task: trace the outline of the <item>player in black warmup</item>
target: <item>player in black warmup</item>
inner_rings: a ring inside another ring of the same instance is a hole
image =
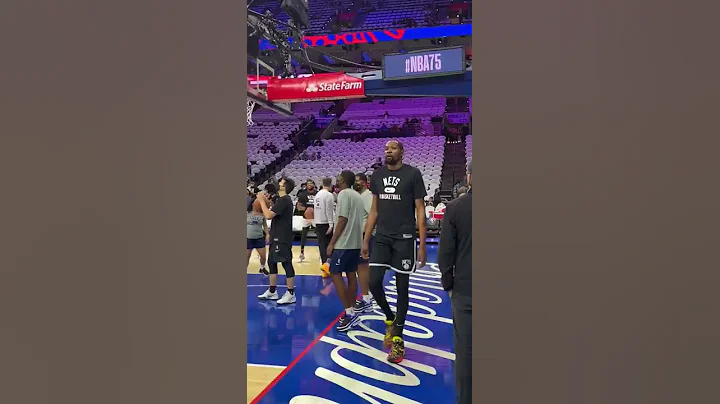
[[[268,195],[264,193],[257,194],[266,220],[272,220],[270,228],[270,247],[268,260],[270,288],[265,292],[257,297],[262,300],[277,300],[277,304],[289,304],[297,302],[294,292],[294,279],[295,273],[292,261],[292,247],[293,233],[292,228],[293,208],[290,194],[295,186],[294,181],[290,179],[281,179],[278,188],[278,197],[272,208],[268,208]],[[278,301],[277,284],[278,264],[281,263],[286,274],[287,291]]]
[[[409,304],[409,286],[410,276],[416,269],[425,265],[426,259],[426,230],[424,201],[426,191],[421,173],[417,168],[402,163],[404,149],[402,143],[392,140],[385,145],[385,165],[373,173],[370,188],[373,195],[372,207],[368,217],[361,255],[367,260],[370,248],[370,239],[373,238],[372,254],[369,258],[370,262],[370,291],[385,315],[386,332],[383,346],[391,348],[387,361],[398,363],[404,359],[405,351],[402,335]],[[384,276],[387,269],[392,269],[395,273],[397,292],[397,313],[393,313],[386,299],[383,284]],[[416,222],[419,235],[419,249],[416,242]],[[377,224],[376,235],[371,236]]]
[[[306,183],[306,189],[298,191],[297,197],[298,199],[296,209],[296,215],[304,217],[306,209],[314,207],[314,199],[318,192],[313,181],[309,179]],[[304,224],[302,229],[301,236],[300,252],[299,261],[304,262],[305,258],[304,252],[307,240],[307,236],[312,224],[311,220],[304,220]]]

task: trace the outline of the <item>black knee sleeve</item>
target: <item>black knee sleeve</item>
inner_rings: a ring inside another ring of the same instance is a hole
[[[268,264],[268,269],[270,274],[275,275],[279,274],[278,273],[278,264],[274,262],[272,262]]]
[[[311,226],[306,226],[308,227],[303,227],[301,233],[301,250],[304,250],[304,248],[306,245],[307,237],[310,227]]]
[[[369,288],[373,296],[384,295],[383,283],[384,279],[385,271],[383,268],[375,267],[370,267],[369,274]]]
[[[286,274],[286,278],[292,278],[295,276],[295,272],[292,262],[285,262],[282,264]]]
[[[404,325],[405,318],[407,314],[409,306],[409,274],[404,274],[396,273],[395,277],[396,281],[397,293],[397,301],[396,310],[397,324]]]
[[[385,315],[387,320],[394,320],[395,316],[390,307],[386,299],[383,285],[385,273],[385,269],[382,267],[372,267],[371,265],[370,270],[369,289],[381,309]]]

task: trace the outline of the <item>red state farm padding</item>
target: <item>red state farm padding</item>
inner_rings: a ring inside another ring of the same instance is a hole
[[[276,102],[300,102],[332,100],[354,98],[365,98],[365,84],[363,79],[357,78],[341,73],[327,73],[325,74],[315,74],[307,77],[289,78],[282,79],[273,77],[267,79],[267,96],[268,100]]]

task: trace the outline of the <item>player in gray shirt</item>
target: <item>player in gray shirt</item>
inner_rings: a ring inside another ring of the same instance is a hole
[[[362,199],[353,188],[355,181],[355,173],[345,170],[337,177],[337,184],[340,189],[337,200],[335,227],[331,241],[327,249],[327,254],[330,258],[329,271],[339,297],[345,309],[345,315],[340,319],[337,329],[342,332],[346,332],[355,325],[359,323],[359,317],[353,308],[357,294],[357,288],[356,273],[360,259],[363,238],[363,222],[365,211]],[[343,279],[343,272],[347,274],[348,286]]]
[[[266,268],[267,255],[266,244],[269,238],[269,232],[266,220],[261,211],[259,213],[255,208],[255,198],[253,198],[248,207],[247,218],[247,265],[249,265],[253,250],[257,251],[260,257],[260,267],[259,272],[264,275],[269,275],[269,272]]]
[[[369,313],[373,312],[373,301],[372,296],[369,290],[369,261],[361,257],[359,263],[357,272],[360,290],[362,297],[355,302],[354,307],[355,311],[361,313]],[[363,224],[363,230],[365,229],[370,210],[371,210],[373,199],[373,195],[368,186],[368,177],[363,173],[356,174],[354,188],[359,194],[363,202],[364,207]],[[372,238],[370,244],[372,247]],[[372,233],[375,234],[375,229]]]

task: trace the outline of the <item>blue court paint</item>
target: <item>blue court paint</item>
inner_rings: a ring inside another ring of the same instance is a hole
[[[248,291],[247,304],[248,309],[247,340],[247,362],[267,365],[286,366],[305,349],[328,324],[333,321],[342,310],[342,306],[336,296],[330,279],[323,279],[319,276],[295,276],[297,303],[281,307],[271,301],[259,301],[256,297],[265,291],[269,283],[268,277],[258,274],[247,274]],[[285,275],[278,275],[278,289],[281,294],[285,291]]]
[[[454,401],[455,391],[454,386],[451,309],[448,294],[441,289],[437,266],[432,264],[420,270],[411,278],[410,307],[405,327],[406,359],[397,366],[386,361],[387,351],[382,348],[384,328],[379,308],[372,314],[363,315],[363,324],[348,333],[338,333],[335,328],[335,322],[342,308],[332,286],[328,287],[329,281],[309,276],[303,285],[297,287],[299,303],[304,295],[318,304],[297,307],[290,316],[283,317],[279,313],[257,308],[258,302],[249,299],[248,362],[281,365],[290,365],[273,386],[254,402],[266,404],[275,403],[306,404],[339,403],[437,403]],[[394,309],[393,273],[388,272],[386,279],[386,296]],[[428,259],[431,263],[436,261],[437,246],[428,245]],[[292,330],[279,326],[280,320],[295,317]],[[275,320],[255,319],[265,313],[274,313]],[[256,276],[248,275],[248,284],[257,284]],[[262,329],[264,323],[275,323],[274,329]],[[262,288],[252,287],[248,291],[262,293]],[[322,334],[329,324],[334,324],[326,333]],[[311,320],[313,325],[302,323]],[[255,331],[261,336],[252,336]]]

